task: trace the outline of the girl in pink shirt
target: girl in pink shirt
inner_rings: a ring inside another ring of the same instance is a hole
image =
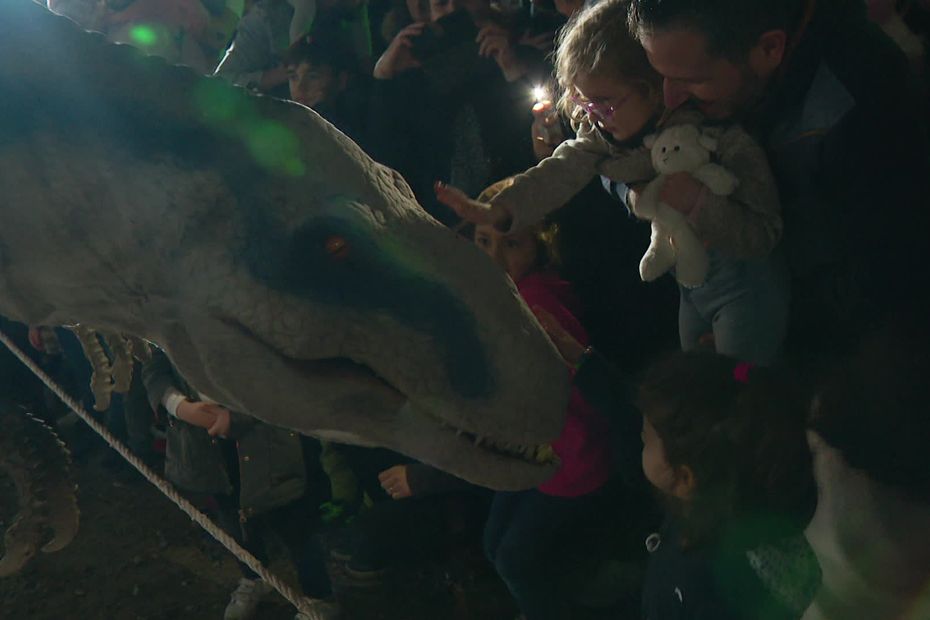
[[[560,564],[551,557],[555,546],[552,542],[558,528],[575,517],[590,513],[594,495],[607,481],[609,475],[608,420],[584,401],[577,389],[573,388],[563,430],[551,447],[562,463],[555,475],[537,488],[518,492],[499,492],[495,494],[484,535],[485,552],[508,587],[527,620],[544,620],[568,617],[564,598],[558,592],[556,577]],[[587,334],[578,319],[579,305],[569,283],[561,279],[552,268],[552,232],[538,226],[510,234],[503,234],[490,225],[477,225],[474,242],[503,268],[514,282],[527,305],[535,311],[545,310],[580,342],[587,344]],[[508,178],[487,188],[478,199],[484,203],[511,183]],[[436,189],[438,197],[460,190],[438,184]]]

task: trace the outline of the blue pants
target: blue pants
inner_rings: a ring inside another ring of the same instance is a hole
[[[534,489],[520,492],[497,492],[493,499],[484,533],[484,552],[508,588],[527,620],[559,620],[569,617],[566,597],[559,592],[557,576],[561,567],[554,550],[556,531],[573,517],[586,515],[591,509],[591,499],[595,494],[574,498],[566,498],[547,495]]]
[[[701,336],[712,332],[717,353],[761,365],[769,365],[775,362],[781,353],[787,330],[790,290],[788,271],[780,251],[777,251],[762,259],[738,260],[726,258],[711,251],[710,275],[702,286],[692,289],[680,287],[679,332],[682,349],[686,351],[696,348]]]

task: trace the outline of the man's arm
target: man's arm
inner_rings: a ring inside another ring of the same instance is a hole
[[[214,74],[241,86],[258,89],[262,86],[264,72],[271,68],[273,60],[271,39],[264,11],[259,7],[254,7],[240,19],[235,38],[217,67]]]

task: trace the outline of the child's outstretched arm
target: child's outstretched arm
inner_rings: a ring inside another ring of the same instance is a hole
[[[577,137],[560,144],[550,157],[543,160],[536,166],[514,177],[514,182],[494,197],[490,204],[503,209],[511,215],[510,228],[503,231],[511,232],[539,223],[550,213],[564,206],[598,174],[598,166],[610,156],[609,146],[593,127],[584,123],[578,128]]]
[[[511,216],[503,207],[477,201],[470,198],[458,188],[446,184],[438,180],[434,185],[434,192],[439,201],[453,210],[459,217],[468,222],[478,225],[489,224],[500,230],[505,231],[509,230],[511,226]]]

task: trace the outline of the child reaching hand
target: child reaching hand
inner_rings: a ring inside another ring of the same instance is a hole
[[[652,68],[639,43],[628,33],[626,22],[628,1],[604,0],[582,11],[560,34],[556,56],[556,73],[563,93],[559,105],[570,115],[577,137],[563,143],[539,165],[515,177],[513,183],[490,200],[474,201],[451,187],[437,185],[436,196],[466,221],[489,225],[504,233],[532,226],[560,207],[599,174],[621,190],[613,193],[626,202],[629,187],[648,182],[657,176],[642,139],[664,126],[703,123],[701,115],[685,107],[666,112],[663,107],[661,77]],[[716,162],[734,174],[740,184],[729,196],[717,196],[688,173],[671,174],[661,189],[660,200],[684,215],[710,253],[710,273],[704,285],[693,289],[680,288],[679,333],[683,350],[698,348],[701,338],[712,331],[717,352],[759,364],[771,364],[778,357],[786,331],[788,307],[787,269],[775,248],[781,236],[782,224],[776,186],[763,151],[738,125],[705,129],[717,138]]]
[[[553,557],[554,538],[561,525],[573,519],[590,513],[596,493],[607,481],[610,468],[606,418],[584,401],[577,390],[573,389],[562,433],[551,447],[562,463],[555,475],[537,488],[524,491],[495,493],[484,534],[485,552],[528,620],[558,619],[567,617],[564,598],[557,592],[558,559]],[[569,283],[561,279],[552,268],[553,254],[552,232],[537,226],[506,235],[487,225],[477,225],[475,232],[475,243],[502,267],[515,283],[521,296],[530,308],[544,310],[578,341],[587,342],[587,336],[577,317],[577,303]],[[486,189],[478,199],[489,200],[513,181],[508,178]]]

